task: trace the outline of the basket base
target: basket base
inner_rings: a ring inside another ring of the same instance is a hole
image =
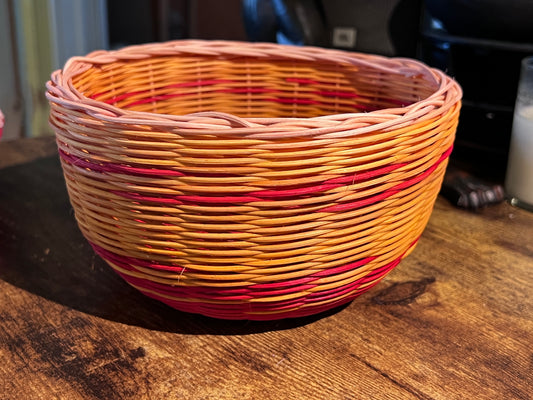
[[[402,255],[393,261],[376,269],[369,274],[346,285],[327,291],[310,293],[279,299],[275,299],[265,296],[253,298],[250,294],[254,292],[249,287],[235,288],[206,288],[175,286],[164,286],[133,275],[109,260],[107,262],[125,281],[145,295],[180,311],[198,314],[214,318],[230,320],[251,320],[264,321],[303,317],[321,313],[346,304],[370,289],[382,280],[390,271],[396,267],[417,242],[415,241]],[[298,293],[298,286],[292,290]],[[238,297],[235,293],[241,293]]]
[[[247,305],[235,305],[235,307],[226,304],[222,305],[213,304],[199,303],[183,302],[161,298],[160,296],[140,290],[145,295],[161,302],[179,311],[195,314],[199,314],[207,317],[226,320],[272,321],[276,320],[308,317],[327,312],[346,305],[365,292],[374,286],[379,282],[376,282],[353,295],[322,305],[317,305],[285,311],[273,310],[254,311],[254,308]]]

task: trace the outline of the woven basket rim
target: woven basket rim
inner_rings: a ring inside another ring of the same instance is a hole
[[[223,134],[230,129],[233,135],[239,133],[246,135],[259,131],[266,137],[272,132],[287,134],[298,129],[298,136],[302,136],[302,127],[307,131],[306,136],[322,135],[335,132],[335,137],[352,136],[354,128],[359,133],[387,128],[422,118],[431,118],[453,106],[462,96],[462,91],[457,82],[441,71],[416,60],[407,58],[393,58],[377,55],[307,46],[294,46],[266,43],[257,43],[230,41],[192,40],[177,40],[173,41],[129,46],[113,51],[100,50],[81,56],[71,57],[61,69],[54,71],[46,85],[46,96],[49,101],[73,110],[79,110],[100,120],[113,123],[143,125],[200,130],[209,129],[212,133]],[[226,56],[278,59],[358,65],[409,79],[420,76],[435,87],[433,93],[426,98],[403,107],[387,108],[365,112],[345,113],[303,118],[294,117],[246,118],[224,112],[210,111],[179,115],[129,110],[86,97],[73,86],[72,79],[96,65],[103,65],[119,61],[138,60],[152,57],[177,55]],[[351,128],[352,132],[343,134],[338,132],[341,125],[344,130]]]

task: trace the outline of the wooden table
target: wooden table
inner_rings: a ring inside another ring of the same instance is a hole
[[[415,251],[375,288],[341,309],[314,317],[266,323],[241,321],[227,322],[179,312],[147,298],[128,286],[94,253],[78,231],[69,202],[52,138],[0,143],[0,399],[396,399],[531,399],[533,395],[533,214],[502,203],[475,214],[457,209],[439,198],[430,221]]]

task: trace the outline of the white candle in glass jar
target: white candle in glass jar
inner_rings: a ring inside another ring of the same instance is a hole
[[[508,164],[505,185],[507,195],[511,198],[511,202],[516,201],[529,205],[533,207],[533,106],[518,107],[514,115]]]

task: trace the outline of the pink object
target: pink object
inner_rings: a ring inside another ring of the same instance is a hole
[[[3,130],[5,119],[4,115],[0,109],[0,139],[2,136]]]

